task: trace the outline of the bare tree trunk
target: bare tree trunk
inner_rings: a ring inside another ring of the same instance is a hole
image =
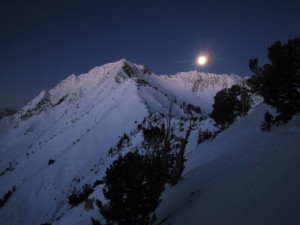
[[[172,99],[170,103],[169,110],[166,120],[166,128],[165,135],[163,143],[162,154],[162,168],[165,174],[166,172],[167,174],[168,160],[168,152],[170,148],[170,135],[171,127],[172,113],[172,109],[174,104],[174,100]]]
[[[245,108],[245,93],[246,95],[245,90],[245,79],[243,76],[243,82],[242,87],[241,91],[242,89],[241,93],[241,97],[242,109],[242,116],[244,117],[246,115]]]
[[[190,122],[189,127],[184,138],[181,139],[181,142],[180,149],[177,155],[176,156],[174,169],[173,169],[171,177],[171,183],[172,185],[176,185],[180,179],[182,173],[184,168],[184,160],[185,162],[184,155],[185,151],[191,131],[193,126],[192,121],[192,119],[190,119]]]

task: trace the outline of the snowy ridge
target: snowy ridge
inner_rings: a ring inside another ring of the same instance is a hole
[[[221,74],[223,75],[216,74],[199,72],[195,71],[189,71],[191,72],[186,72],[178,73],[175,75],[171,77],[174,78],[178,78],[183,80],[185,84],[192,84],[192,91],[195,92],[202,92],[207,88],[216,89],[218,90],[226,88],[230,88],[232,85],[237,84],[241,84],[243,79],[239,76],[231,74],[232,75]]]
[[[159,76],[158,79],[161,84],[162,88],[172,93],[176,98],[184,100],[185,98],[190,100],[188,101],[194,104],[199,106],[206,112],[210,112],[212,109],[213,99],[216,93],[221,90],[225,88],[229,88],[235,84],[242,85],[243,79],[242,77],[235,75],[224,75],[226,74],[218,75],[220,74],[203,73],[195,71],[191,71],[187,72],[178,73],[172,76],[168,75]]]
[[[168,101],[172,98],[176,98],[181,102],[187,101],[199,106],[207,113],[211,111],[211,107],[214,95],[223,88],[228,88],[235,84],[242,84],[242,78],[235,75],[220,75],[204,73],[199,73],[195,71],[184,73],[180,73],[176,75],[172,76],[167,75],[157,76],[151,72],[145,67],[141,65],[133,64],[123,59],[114,63],[109,63],[99,67],[96,67],[85,74],[79,75],[78,77],[73,74],[69,76],[55,87],[48,91],[43,91],[36,97],[20,110],[19,115],[20,120],[25,120],[32,116],[40,113],[56,106],[64,102],[73,103],[79,100],[82,96],[95,95],[96,90],[100,90],[98,94],[99,96],[103,93],[105,95],[102,91],[104,87],[116,82],[115,86],[129,78],[137,82],[144,81],[150,85],[156,94],[159,92],[167,97],[164,102]],[[162,108],[167,106],[159,99]],[[142,93],[140,97],[146,97]]]

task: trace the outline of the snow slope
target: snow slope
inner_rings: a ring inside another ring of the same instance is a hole
[[[0,224],[39,224],[47,222],[54,224],[89,224],[92,216],[103,221],[96,209],[86,211],[83,204],[73,208],[68,205],[68,197],[74,188],[79,189],[86,184],[92,184],[103,177],[105,170],[117,156],[109,156],[108,151],[114,147],[124,133],[130,134],[131,140],[128,150],[140,145],[143,137],[137,131],[137,126],[152,113],[167,114],[171,100],[174,101],[173,112],[174,118],[173,123],[179,123],[181,117],[187,117],[182,106],[190,103],[201,107],[203,120],[198,125],[199,129],[215,129],[211,121],[207,116],[211,110],[214,95],[220,90],[235,84],[241,84],[242,78],[235,75],[222,75],[199,73],[195,71],[173,75],[157,76],[144,66],[131,63],[124,60],[91,69],[88,73],[79,76],[71,75],[52,89],[42,92],[14,115],[0,120],[0,198],[15,186],[12,196],[0,210]],[[167,217],[165,224],[197,224],[199,220],[206,224],[220,224],[221,219],[236,222],[256,214],[258,211],[254,209],[253,214],[244,212],[251,206],[258,208],[253,196],[251,204],[247,202],[247,196],[242,195],[243,191],[254,194],[258,193],[257,200],[265,196],[263,191],[274,184],[274,171],[284,175],[289,171],[281,172],[276,166],[280,163],[281,167],[298,167],[293,164],[296,159],[296,138],[299,138],[299,117],[286,126],[276,128],[272,133],[260,133],[259,125],[266,106],[260,105],[249,116],[239,121],[212,141],[207,141],[197,146],[198,129],[192,132],[186,151],[187,161],[183,181],[173,188],[168,187],[163,194],[163,200],[157,211],[160,221]],[[101,185],[96,187],[90,198],[103,200]],[[299,174],[294,171],[289,178],[289,182],[283,181],[280,187],[285,190],[284,183],[295,182],[295,188],[299,183],[293,179]],[[283,146],[287,143],[293,149],[290,154],[284,155]],[[270,160],[267,156],[275,157],[278,151],[283,156],[278,162]],[[280,200],[293,203],[290,194],[285,194]],[[254,186],[253,190],[243,189],[245,183]],[[270,183],[263,183],[264,179],[270,177]],[[261,201],[265,202],[269,199],[267,194]],[[236,216],[230,214],[231,210],[238,212]],[[286,162],[292,157],[290,165]],[[300,199],[296,194],[295,201]],[[274,148],[265,147],[270,145]]]
[[[163,200],[158,210],[161,218],[167,218],[164,224],[227,224],[234,225],[261,224],[286,225],[300,224],[300,179],[300,150],[299,146],[300,132],[300,117],[299,113],[289,124],[274,128],[271,132],[262,132],[259,127],[265,112],[270,109],[265,104],[260,104],[245,118],[237,122],[219,135],[212,141],[205,142],[187,156],[186,169],[181,183],[164,193]]]

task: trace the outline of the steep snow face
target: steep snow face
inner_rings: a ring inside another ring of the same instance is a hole
[[[98,171],[99,180],[103,175],[103,170],[99,171],[101,165],[110,162],[106,160],[108,149],[114,145],[122,134],[134,129],[137,122],[142,120],[149,113],[139,96],[137,86],[133,80],[125,78],[125,72],[121,70],[123,62],[119,62],[94,69],[87,74],[77,77],[71,76],[49,91],[43,91],[20,111],[11,122],[11,127],[6,124],[5,129],[1,129],[0,138],[1,166],[0,164],[1,184],[0,193],[1,197],[15,186],[16,190],[13,196],[1,211],[1,222],[15,224],[37,224],[60,217],[68,206],[66,203],[71,187],[80,186],[80,182],[91,183],[95,180],[91,169]],[[52,165],[48,165],[50,159],[56,162]],[[4,120],[0,125],[4,127]],[[118,77],[124,78],[121,82]]]
[[[88,101],[86,96],[90,96],[90,98],[96,98],[95,94],[99,96],[103,93],[103,95],[110,92],[115,89],[116,83],[122,83],[125,80],[133,75],[138,76],[140,71],[137,65],[135,65],[124,60],[121,60],[115,63],[110,63],[93,69],[88,72],[77,77],[74,74],[69,76],[55,87],[48,91],[43,91],[35,98],[24,107],[19,113],[20,119],[25,120],[32,116],[32,115],[36,115],[43,111],[47,111],[48,109],[59,105],[62,103],[72,103],[80,101],[81,98],[85,98],[85,101]],[[115,82],[115,87],[110,86]],[[111,90],[107,87],[113,88]]]
[[[220,89],[242,81],[240,77],[222,75],[200,74],[195,72],[183,73],[172,76],[156,76],[145,67],[131,63],[125,60],[120,61],[97,67],[85,74],[79,76],[71,75],[52,89],[41,93],[13,116],[0,120],[0,195],[1,199],[8,191],[15,189],[13,195],[0,211],[0,224],[38,224],[60,220],[62,225],[70,222],[79,224],[88,223],[92,216],[98,215],[97,210],[86,212],[80,207],[71,209],[67,202],[70,194],[74,188],[80,189],[84,184],[92,184],[103,177],[105,170],[110,164],[114,158],[108,156],[109,149],[115,146],[122,135],[135,130],[137,126],[150,113],[167,113],[171,101],[174,101],[173,112],[175,117],[185,116],[181,105],[190,103],[201,107],[202,111],[208,113],[211,108],[213,97]],[[193,132],[187,153],[195,149],[197,132]],[[94,197],[102,199],[101,188],[95,190]],[[213,127],[209,120],[204,120],[201,126]],[[141,137],[136,137],[134,144],[138,145],[142,141]]]

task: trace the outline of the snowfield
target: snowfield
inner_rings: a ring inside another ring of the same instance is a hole
[[[214,140],[205,142],[189,154],[187,156],[186,168],[183,177],[182,182],[164,193],[163,200],[157,211],[161,213],[161,218],[168,218],[165,224],[250,224],[290,224],[299,224],[300,220],[299,210],[300,206],[300,163],[299,141],[300,137],[300,115],[296,116],[289,124],[274,128],[271,132],[262,132],[259,127],[265,112],[270,109],[265,104],[260,104],[247,116],[234,124],[225,131],[218,135]]]
[[[235,84],[242,84],[242,78],[235,75],[221,75],[201,73],[194,71],[172,75],[156,75],[142,65],[137,65],[124,60],[91,69],[88,73],[77,76],[71,75],[51,90],[43,91],[14,115],[0,119],[0,199],[9,191],[14,190],[11,196],[0,210],[0,225],[27,225],[47,223],[56,224],[91,224],[91,216],[105,223],[95,206],[87,211],[84,203],[72,208],[68,203],[68,197],[73,190],[102,179],[106,169],[119,155],[109,155],[109,150],[116,145],[124,133],[129,134],[131,141],[127,151],[141,144],[143,137],[137,130],[137,126],[152,113],[167,114],[171,101],[174,101],[173,113],[173,123],[179,123],[181,117],[186,117],[183,105],[192,104],[201,108],[202,121],[198,125],[198,129],[216,131],[213,121],[208,116],[211,111],[215,94],[223,88],[228,88]],[[299,146],[300,134],[300,114],[296,115],[289,123],[275,128],[270,132],[261,132],[260,125],[265,112],[273,110],[262,103],[257,103],[246,117],[240,119],[213,139],[197,145],[198,130],[192,131],[187,148],[185,168],[181,182],[173,187],[167,186],[162,195],[162,201],[156,211],[158,218],[157,224],[185,225],[190,224],[228,224],[232,225],[251,224],[300,224],[300,150]],[[88,199],[105,201],[102,192],[103,185],[98,185]]]

